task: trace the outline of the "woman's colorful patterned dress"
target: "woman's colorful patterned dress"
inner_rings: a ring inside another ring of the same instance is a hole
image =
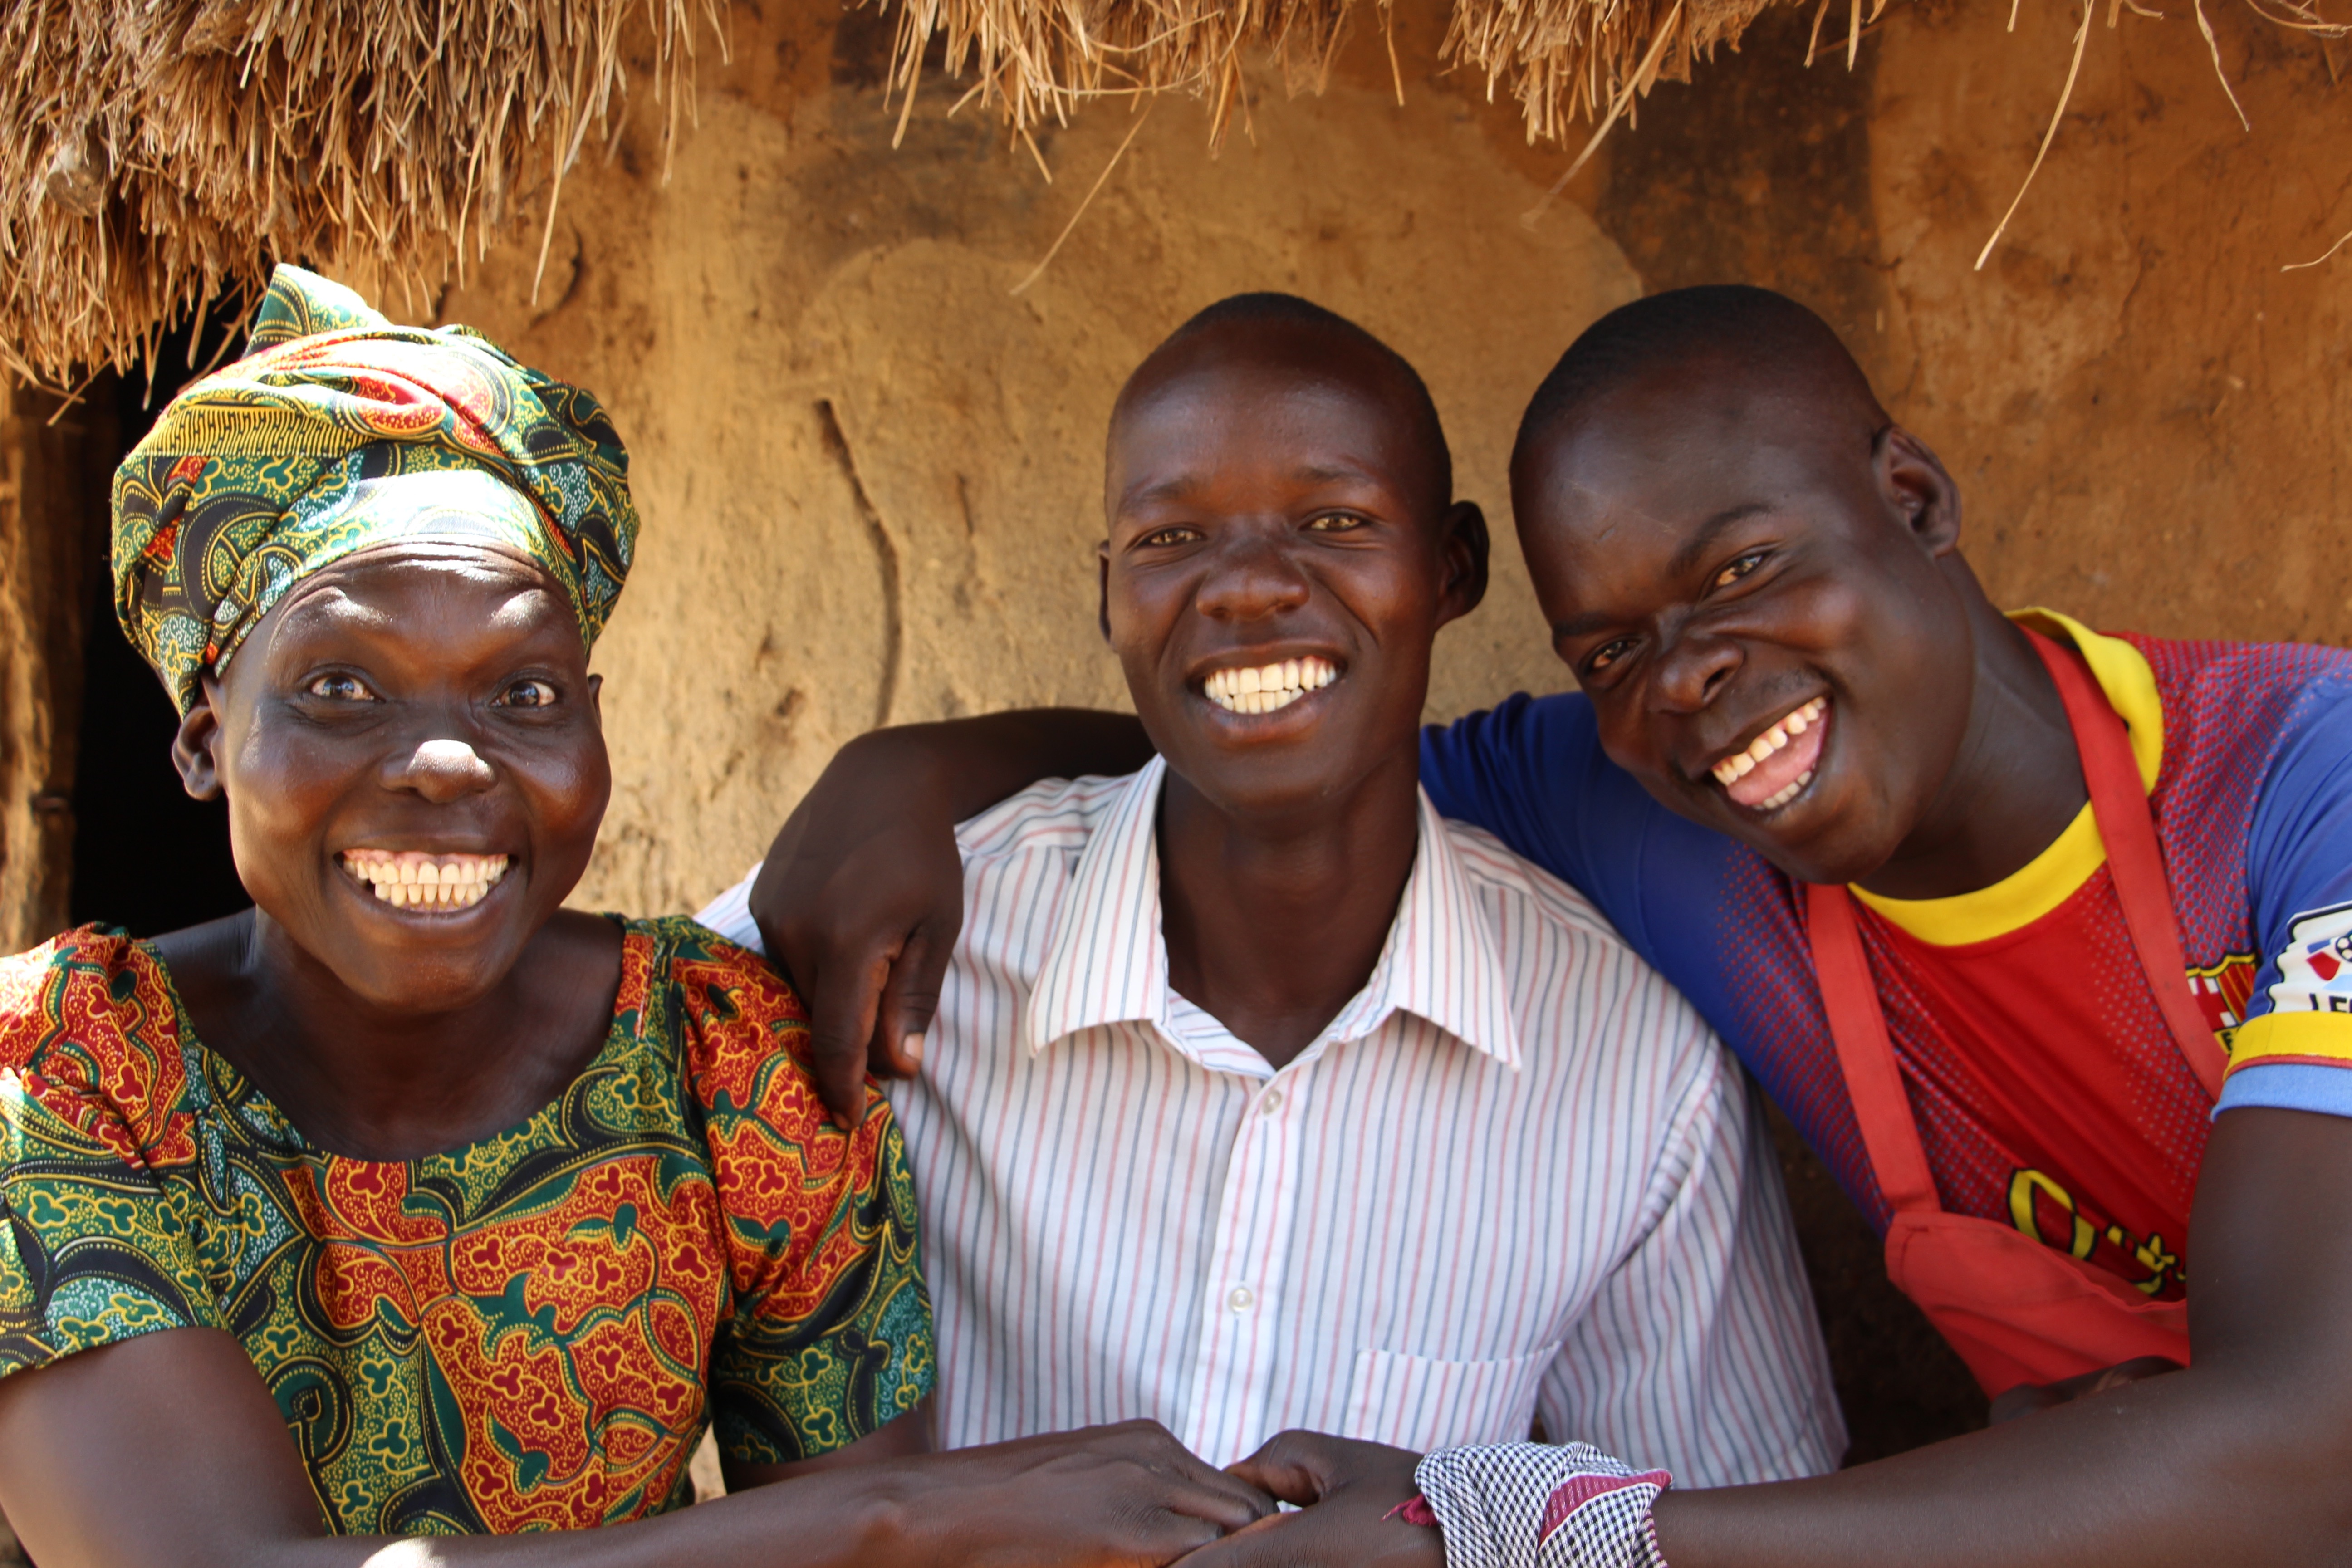
[[[367,1162],[318,1152],[226,1062],[196,1042],[163,966],[146,946],[87,927],[0,964],[0,1376],[152,1331],[204,1325],[236,1335],[278,1403],[331,1527],[346,1533],[497,1532],[614,1523],[689,1502],[688,1458],[713,1419],[725,1452],[750,1462],[789,1461],[841,1447],[911,1408],[933,1383],[933,1339],[902,1142],[885,1107],[848,1136],[831,1126],[799,1058],[807,1036],[801,1003],[764,963],[684,919],[626,922],[623,979],[605,1045],[561,1098],[517,1127],[451,1152],[401,1162]]]

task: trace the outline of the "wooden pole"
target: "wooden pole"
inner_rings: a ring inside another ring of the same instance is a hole
[[[72,798],[80,717],[84,642],[106,542],[106,483],[116,443],[112,377],[101,377],[68,407],[58,395],[0,383],[0,952],[18,952],[62,930],[67,923],[74,831]]]

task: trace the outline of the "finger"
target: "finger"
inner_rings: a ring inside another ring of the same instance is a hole
[[[877,1077],[911,1078],[920,1069],[924,1039],[936,1015],[946,970],[954,945],[955,931],[941,933],[928,921],[913,931],[890,963],[879,1001],[877,1023],[868,1048],[869,1064]]]
[[[862,963],[833,963],[821,969],[806,999],[810,1011],[811,1068],[820,1096],[839,1126],[847,1131],[861,1123],[867,1106],[866,1044],[871,1037],[887,965],[887,958],[877,952]]]
[[[1218,1468],[1192,1452],[1160,1423],[1147,1420],[1127,1423],[1112,1429],[1116,1442],[1174,1484],[1192,1488],[1219,1500],[1219,1511],[1213,1516],[1223,1521],[1235,1516],[1227,1510],[1247,1510],[1246,1521],[1274,1512],[1275,1501],[1264,1489],[1227,1470]]]
[[[1168,1481],[1162,1505],[1171,1511],[1209,1523],[1221,1531],[1235,1531],[1276,1513],[1275,1500],[1263,1491],[1220,1471],[1208,1470],[1201,1479],[1177,1479]]]
[[[1330,1468],[1326,1446],[1314,1433],[1289,1431],[1276,1435],[1252,1455],[1228,1468],[1228,1473],[1253,1487],[1284,1501],[1303,1507],[1320,1500],[1330,1485]]]

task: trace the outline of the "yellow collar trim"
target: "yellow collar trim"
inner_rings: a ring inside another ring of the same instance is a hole
[[[1914,937],[1937,946],[1961,946],[1992,941],[2025,928],[2050,913],[2079,889],[2105,860],[2105,850],[2088,804],[2053,842],[2023,868],[1987,888],[1940,899],[1902,900],[1875,895],[1857,886],[1850,889],[1858,900]],[[2048,609],[2030,608],[2010,613],[2012,620],[2077,648],[2112,706],[2124,718],[2146,789],[2152,790],[2161,764],[2163,736],[2162,707],[2152,669],[2139,651],[2126,641],[2093,632],[2072,618]]]

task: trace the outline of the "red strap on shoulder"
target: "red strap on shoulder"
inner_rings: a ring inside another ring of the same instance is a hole
[[[1896,1212],[1937,1212],[1940,1205],[1861,940],[1852,898],[1843,885],[1808,884],[1804,886],[1815,967],[1833,1042],[1870,1162],[1884,1196]]]
[[[2220,1094],[2227,1059],[2188,985],[2186,960],[2150,807],[2125,722],[2078,658],[2042,634],[2021,627],[2052,675],[2064,705],[2082,760],[2092,806],[2118,899],[2147,984],[2183,1057],[2211,1099]]]

